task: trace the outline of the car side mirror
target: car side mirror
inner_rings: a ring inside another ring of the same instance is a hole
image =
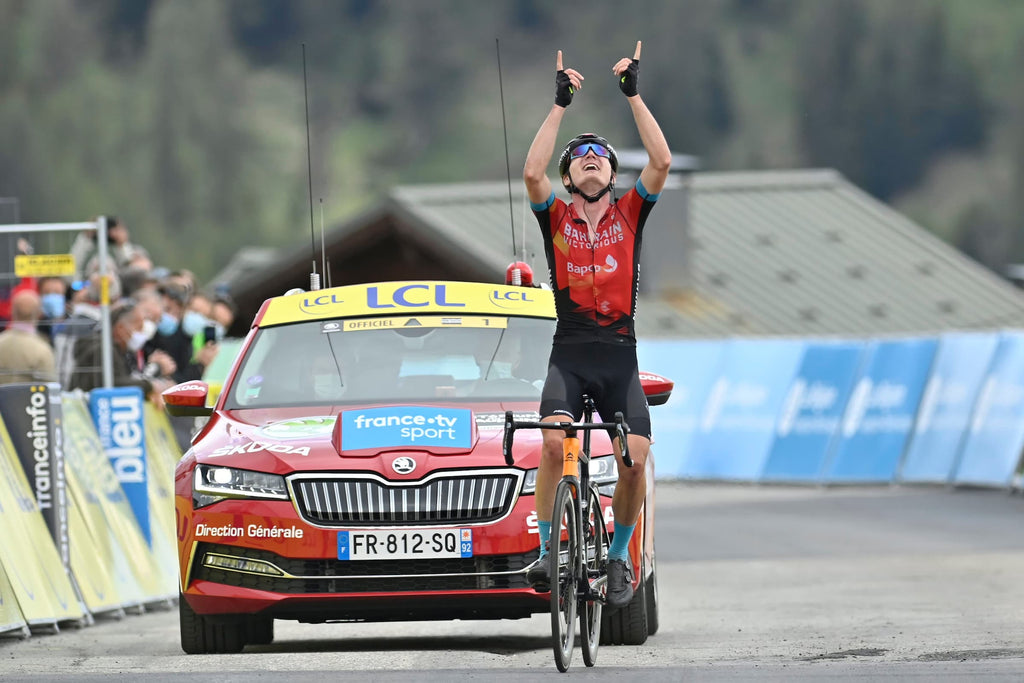
[[[162,395],[167,413],[173,416],[210,416],[214,410],[206,405],[210,385],[201,381],[190,381],[178,384],[162,392]]]
[[[639,372],[640,381],[649,406],[662,405],[668,401],[674,387],[674,382],[668,378],[649,372]]]

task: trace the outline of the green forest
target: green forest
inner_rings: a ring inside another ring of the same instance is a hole
[[[1024,1],[995,0],[635,0],[631,3],[522,0],[0,0],[0,199],[1,222],[82,221],[100,214],[117,214],[161,266],[191,268],[203,279],[212,277],[242,245],[279,246],[310,239],[310,193],[329,227],[375,205],[396,184],[506,179],[504,112],[514,182],[518,182],[527,147],[553,100],[555,51],[587,78],[565,118],[563,138],[583,130],[598,130],[621,148],[640,145],[610,67],[643,40],[639,88],[675,152],[699,156],[702,171],[831,167],[994,270],[1024,259],[1024,86]]]

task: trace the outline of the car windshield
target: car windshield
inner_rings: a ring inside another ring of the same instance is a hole
[[[262,328],[258,331],[231,386],[227,388],[226,408],[233,409],[376,402],[458,400],[538,400],[546,374],[554,323],[551,319],[480,316],[447,317],[422,316],[323,320]]]

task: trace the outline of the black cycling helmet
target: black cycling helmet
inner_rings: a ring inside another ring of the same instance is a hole
[[[589,143],[600,145],[607,149],[612,172],[616,173],[618,164],[616,152],[605,138],[591,133],[585,133],[576,136],[566,144],[559,160],[559,175],[564,178],[568,173],[572,151],[581,145]],[[614,188],[614,182],[610,181],[608,185],[595,195],[588,195],[583,192],[570,179],[566,187],[570,194],[577,193],[589,203],[595,202]]]
[[[596,143],[605,147],[609,152],[609,159],[613,173],[617,172],[617,156],[615,150],[605,138],[592,133],[585,133],[576,136],[567,143],[559,159],[559,177],[566,176],[571,160],[570,155],[573,150],[582,144],[589,142]]]

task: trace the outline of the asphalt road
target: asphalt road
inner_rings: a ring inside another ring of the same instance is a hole
[[[928,488],[812,488],[660,484],[658,490],[657,519],[661,630],[642,647],[601,647],[596,669],[586,669],[577,651],[570,674],[580,679],[666,681],[911,680],[1024,681],[1024,497],[993,491]],[[0,679],[7,681],[179,680],[202,681],[441,680],[531,680],[558,675],[551,658],[547,616],[518,621],[303,625],[277,621],[277,639],[271,646],[249,647],[241,655],[185,656],[178,646],[177,609],[101,621],[91,627],[21,640],[0,639]]]

